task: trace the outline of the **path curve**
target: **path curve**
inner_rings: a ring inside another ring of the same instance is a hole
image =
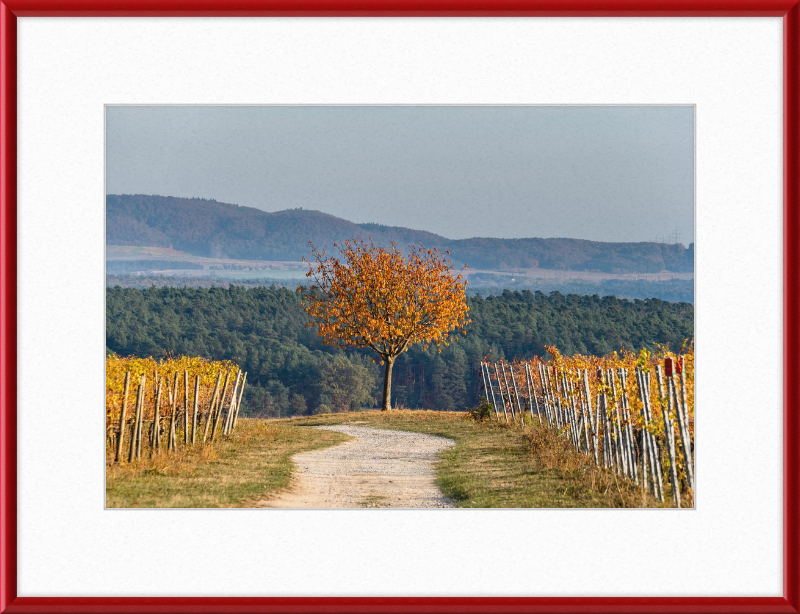
[[[351,508],[374,507],[399,508],[437,508],[454,507],[453,502],[442,495],[434,481],[435,475],[433,467],[438,452],[455,444],[452,440],[434,435],[347,425],[313,427],[347,434],[357,439],[329,448],[297,454],[291,458],[297,466],[291,489],[278,494],[275,498],[259,502],[259,506],[279,508]]]

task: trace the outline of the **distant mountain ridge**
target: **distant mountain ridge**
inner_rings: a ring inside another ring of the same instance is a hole
[[[204,257],[297,261],[310,255],[309,240],[319,249],[336,250],[332,244],[359,237],[366,240],[371,236],[376,244],[387,246],[394,240],[400,249],[415,243],[450,251],[454,265],[468,263],[471,269],[506,270],[534,268],[621,273],[694,272],[694,243],[688,247],[649,242],[629,243],[614,243],[565,238],[530,238],[522,239],[476,238],[453,240],[426,231],[368,223],[358,224],[315,210],[294,209],[272,212],[209,200],[145,195],[108,195],[106,207],[107,245],[125,245],[167,247]]]

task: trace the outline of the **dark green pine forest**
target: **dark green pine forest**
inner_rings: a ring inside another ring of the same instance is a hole
[[[298,292],[284,288],[182,288],[168,287],[139,289],[115,287],[107,288],[107,350],[121,355],[160,358],[169,353],[201,356],[216,360],[232,360],[249,373],[242,410],[245,415],[273,417],[342,411],[376,405],[380,400],[383,372],[369,351],[340,351],[325,345],[310,326]],[[676,349],[693,336],[694,309],[691,303],[670,303],[655,299],[629,301],[612,297],[586,296],[505,291],[499,296],[467,298],[471,323],[457,341],[440,351],[414,346],[400,357],[393,370],[393,407],[459,410],[476,404],[479,388],[478,362],[485,356],[510,359],[546,354],[545,345],[555,345],[562,353],[603,355],[623,349],[654,348],[657,343]]]

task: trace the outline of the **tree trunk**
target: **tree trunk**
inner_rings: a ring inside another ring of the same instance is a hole
[[[384,358],[386,366],[385,367],[385,375],[382,410],[386,410],[391,409],[391,381],[393,365],[395,358]]]

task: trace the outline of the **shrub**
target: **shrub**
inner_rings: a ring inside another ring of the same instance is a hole
[[[466,408],[470,418],[477,422],[482,422],[490,419],[494,408],[485,396],[482,396],[477,407],[473,408]]]

